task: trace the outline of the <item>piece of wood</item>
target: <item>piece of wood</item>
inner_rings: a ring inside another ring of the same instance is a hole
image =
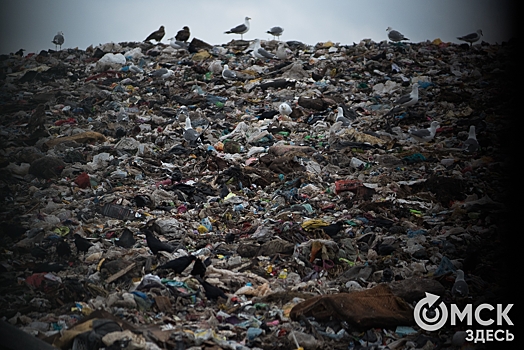
[[[111,283],[117,279],[121,277],[131,270],[136,266],[136,263],[134,262],[130,264],[130,265],[116,273],[109,277],[106,281],[106,283]]]
[[[159,295],[161,296],[156,296],[154,299],[156,304],[160,311],[166,314],[168,314],[172,313],[172,306],[168,297]]]

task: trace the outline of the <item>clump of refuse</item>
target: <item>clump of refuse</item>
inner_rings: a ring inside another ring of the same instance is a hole
[[[500,304],[505,297],[504,241],[508,208],[506,147],[511,130],[512,96],[506,81],[511,73],[510,58],[515,52],[514,43],[461,45],[439,41],[415,43],[362,41],[357,44],[286,42],[287,54],[253,59],[247,41],[237,40],[216,47],[197,39],[188,46],[129,42],[78,49],[51,50],[25,56],[1,55],[1,195],[0,316],[4,333],[24,340],[25,348],[98,349],[318,349],[401,348],[436,349],[475,345],[465,334],[469,326],[444,324],[438,332],[426,332],[414,318],[415,306],[431,292],[447,305]],[[279,41],[260,41],[265,50],[276,54]]]

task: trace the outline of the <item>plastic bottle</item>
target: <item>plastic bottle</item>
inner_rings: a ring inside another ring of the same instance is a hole
[[[366,167],[366,163],[355,157],[352,157],[350,162],[350,166],[357,169],[361,168],[365,168]]]

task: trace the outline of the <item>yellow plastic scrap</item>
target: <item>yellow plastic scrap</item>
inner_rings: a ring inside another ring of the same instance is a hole
[[[328,48],[334,46],[334,43],[330,41],[323,43],[323,47],[325,48]]]
[[[433,45],[437,45],[437,46],[441,44],[442,44],[442,40],[439,38],[437,38],[433,40],[432,43]]]
[[[101,268],[103,263],[106,259],[104,258],[102,258],[98,264],[97,267],[97,271],[100,271]]]
[[[201,51],[199,52],[194,54],[192,58],[193,60],[198,61],[202,61],[206,59],[211,57],[211,55],[209,52],[205,51]]]
[[[225,197],[224,198],[225,201],[230,199],[237,196],[235,195],[237,194],[235,194],[231,192]]]
[[[60,236],[64,237],[65,236],[68,234],[69,234],[70,230],[69,227],[65,226],[61,226],[63,227],[58,227],[53,230],[53,232]]]
[[[301,226],[304,230],[312,230],[321,227],[327,226],[330,224],[320,219],[311,219],[303,222]]]
[[[201,225],[199,225],[197,229],[200,234],[203,234],[208,232],[208,230],[205,226]]]

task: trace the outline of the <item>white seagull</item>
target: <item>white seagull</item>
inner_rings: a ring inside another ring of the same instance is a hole
[[[436,133],[436,129],[439,127],[439,123],[436,121],[432,121],[429,128],[425,129],[415,129],[409,130],[409,134],[416,140],[420,142],[426,142],[430,141],[434,138]]]
[[[452,288],[451,292],[453,296],[458,297],[464,298],[468,296],[469,292],[469,288],[464,278],[464,272],[460,269],[456,271],[456,277],[455,282]]]
[[[281,115],[285,115],[287,116],[291,114],[292,112],[292,108],[285,102],[284,102],[279,105],[279,112]]]
[[[222,71],[222,77],[226,80],[233,80],[237,78],[237,76],[235,72],[229,69],[229,65],[225,64]]]
[[[338,113],[335,122],[342,122],[342,125],[351,127],[351,124],[349,119],[345,117],[344,116],[344,112],[342,107],[338,107],[337,109]]]
[[[475,125],[471,125],[469,131],[468,139],[463,144],[462,148],[465,152],[470,153],[476,152],[479,148],[480,147],[476,137]]]
[[[241,24],[235,27],[230,29],[230,30],[225,32],[225,34],[240,34],[241,36],[241,40],[243,40],[243,34],[247,33],[249,30],[250,29],[250,25],[249,21],[251,18],[246,16],[244,24]]]
[[[276,26],[274,27],[273,27],[265,33],[267,33],[273,35],[273,37],[279,37],[281,36],[284,30],[282,27]]]
[[[198,139],[200,135],[193,129],[191,123],[191,119],[188,117],[186,117],[185,122],[184,132],[183,136],[185,140],[189,142],[190,144],[194,144],[197,139]]]
[[[416,84],[413,84],[411,93],[401,96],[394,104],[397,106],[402,107],[406,107],[411,106],[417,103],[418,101],[418,83],[414,83]]]
[[[286,60],[287,58],[287,52],[286,45],[284,42],[280,42],[279,41],[278,46],[276,53],[276,57],[281,60]]]
[[[385,30],[388,32],[388,37],[390,40],[395,42],[399,42],[403,40],[410,40],[404,36],[404,35],[397,31],[392,29],[393,28],[389,27]]]
[[[464,36],[458,37],[456,38],[462,41],[465,41],[469,43],[471,47],[473,43],[479,40],[482,35],[483,37],[482,29],[481,31],[480,29],[475,32],[477,33],[472,33]]]
[[[271,59],[275,58],[275,55],[267,51],[263,48],[262,48],[260,43],[260,39],[255,39],[254,43],[254,47],[252,53],[252,54],[255,58],[262,59]]]
[[[175,37],[172,37],[168,39],[169,41],[169,45],[173,48],[178,50],[179,49],[183,49],[188,50],[188,45],[186,42],[182,41],[178,41]]]
[[[151,72],[149,75],[153,77],[159,77],[163,79],[165,79],[173,75],[174,73],[174,71],[166,68],[161,68]]]
[[[56,44],[55,45],[55,51],[57,48],[57,46],[60,46],[60,51],[61,49],[61,47],[64,42],[64,36],[63,32],[59,31],[54,37],[52,43]]]

